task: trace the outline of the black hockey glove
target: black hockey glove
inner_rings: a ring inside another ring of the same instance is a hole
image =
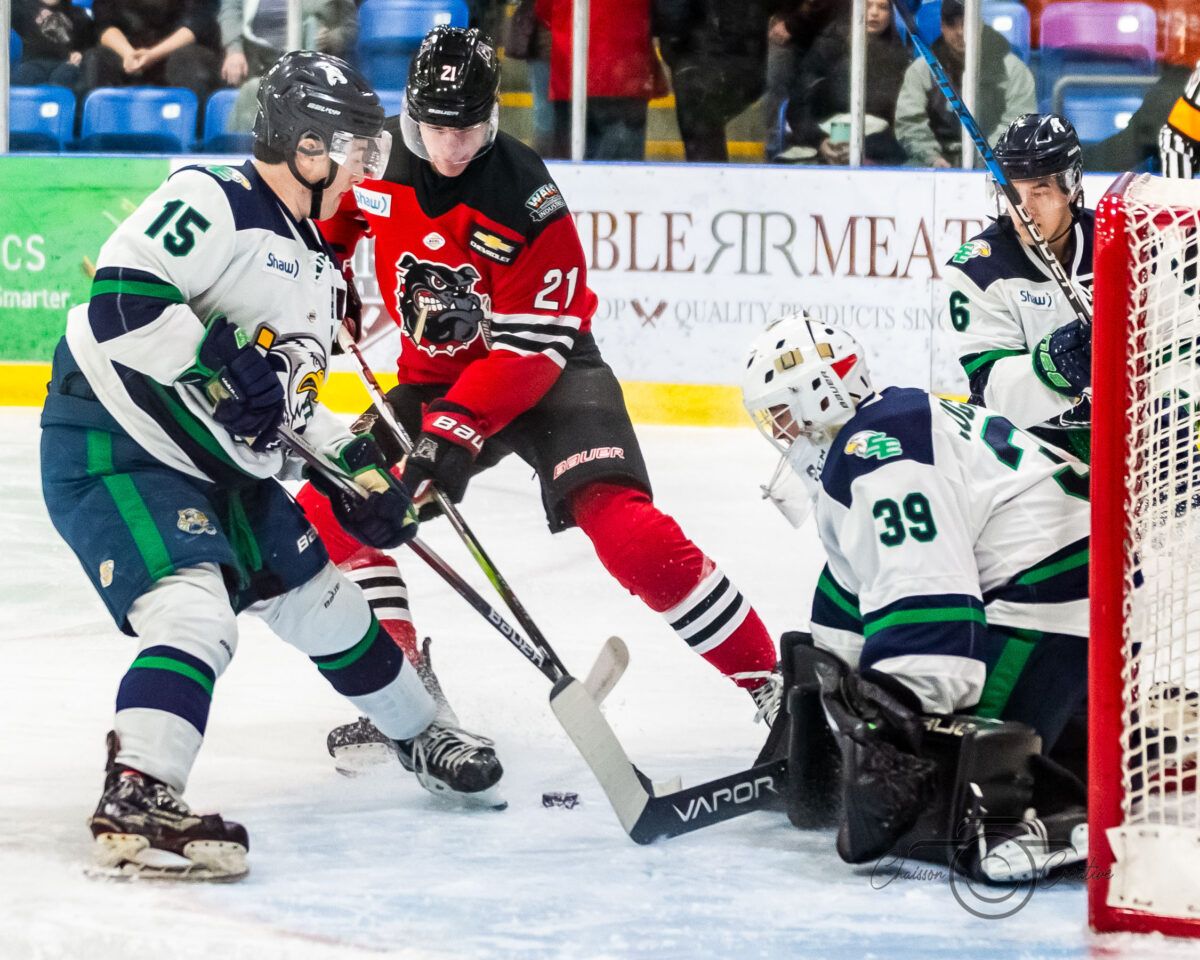
[[[214,402],[212,417],[234,436],[245,439],[254,451],[262,451],[275,440],[275,431],[285,415],[284,391],[279,377],[266,356],[250,342],[245,332],[218,315],[210,323],[198,350],[196,362],[180,379],[201,386]]]
[[[937,765],[933,760],[920,756],[922,725],[919,700],[900,681],[878,671],[855,672],[836,656],[827,653],[813,666],[821,687],[822,700],[843,755],[843,818],[837,835],[837,851],[845,862],[860,863],[885,855],[915,823],[936,789]]]
[[[380,549],[396,548],[417,536],[418,524],[408,491],[390,474],[385,458],[370,434],[362,434],[347,443],[332,462],[354,478],[355,482],[368,493],[365,498],[355,496],[340,489],[321,473],[311,470],[309,478],[314,487],[330,499],[334,514],[347,532],[366,545]]]
[[[483,446],[484,438],[472,413],[462,406],[442,400],[436,400],[427,407],[422,422],[422,430],[406,463],[404,470],[405,485],[413,492],[414,499],[420,500],[428,491],[429,484],[433,483],[451,502],[458,503],[463,497],[476,458]]]
[[[1061,326],[1045,336],[1036,346],[1033,357],[1033,367],[1038,378],[1050,389],[1067,396],[1078,396],[1091,385],[1091,326],[1077,318]]]

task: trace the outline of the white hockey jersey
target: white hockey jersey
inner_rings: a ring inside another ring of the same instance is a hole
[[[240,167],[194,165],[175,172],[122,223],[101,249],[89,301],[69,311],[66,336],[70,350],[100,401],[116,420],[144,448],[168,466],[200,479],[217,480],[245,474],[261,478],[280,472],[285,456],[279,448],[256,453],[211,418],[211,403],[200,387],[177,381],[194,364],[207,322],[219,314],[245,331],[252,341],[267,326],[275,338],[267,356],[282,378],[287,406],[284,422],[304,431],[314,446],[331,450],[350,436],[344,425],[316,402],[327,372],[332,338],[344,312],[345,281],[324,241],[310,221],[296,221],[248,161]]]
[[[1087,452],[1087,429],[1064,424],[1059,417],[1072,410],[1075,400],[1056,392],[1040,380],[1034,370],[1032,354],[1038,342],[1050,332],[1076,317],[1052,276],[1033,249],[1022,243],[1007,218],[1002,218],[959,248],[946,265],[945,280],[951,288],[948,317],[957,353],[970,384],[972,401],[998,410],[1020,428],[1033,430],[1039,437],[1086,458]],[[1063,266],[1082,294],[1091,298],[1094,214],[1084,209],[1075,224],[1071,260]]]
[[[872,667],[899,677],[919,696],[926,711],[946,713],[978,706],[989,683],[1012,681],[1003,674],[1043,632],[1086,637],[1089,516],[1087,467],[1047,447],[991,409],[938,398],[915,388],[889,388],[865,402],[838,435],[823,467],[816,509],[817,527],[829,559],[814,598],[811,629],[816,643],[860,668]]]

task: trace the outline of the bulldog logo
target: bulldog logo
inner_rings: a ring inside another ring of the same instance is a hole
[[[490,308],[490,298],[476,293],[474,287],[481,275],[470,263],[454,268],[444,264],[418,260],[408,252],[397,263],[397,278],[396,301],[405,334],[424,352],[430,355],[452,355],[468,347],[478,336]]]

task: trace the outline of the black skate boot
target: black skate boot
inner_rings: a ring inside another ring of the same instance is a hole
[[[1065,867],[1086,861],[1088,852],[1088,827],[1086,810],[1079,806],[1041,817],[1030,809],[1022,820],[998,822],[985,817],[974,824],[975,835],[959,848],[954,866],[975,879],[991,884],[1021,883],[1043,878]]]
[[[166,784],[136,770],[121,767],[114,762],[120,743],[114,731],[107,735],[108,757],[103,795],[90,821],[99,869],[97,875],[116,877],[132,876],[193,881],[235,881],[247,875],[248,835],[243,825],[225,821],[218,815],[195,816],[185,802]]]
[[[353,776],[398,758],[405,769],[415,773],[420,784],[432,793],[461,800],[467,805],[503,809],[507,806],[496,786],[503,772],[491,740],[464,730],[444,694],[431,664],[431,640],[426,638],[422,647],[422,660],[417,670],[438,711],[431,726],[411,740],[393,741],[375,727],[367,717],[360,717],[356,722],[335,728],[327,737],[327,747],[340,774]]]

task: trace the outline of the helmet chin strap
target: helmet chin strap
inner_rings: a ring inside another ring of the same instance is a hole
[[[325,178],[312,181],[306,180],[301,174],[296,163],[295,156],[296,151],[316,156],[322,155],[320,151],[307,152],[298,147],[288,156],[287,165],[295,180],[310,191],[311,199],[308,217],[313,220],[319,220],[324,191],[332,185],[337,176],[340,166],[337,162],[330,159],[330,169],[328,174]]]

